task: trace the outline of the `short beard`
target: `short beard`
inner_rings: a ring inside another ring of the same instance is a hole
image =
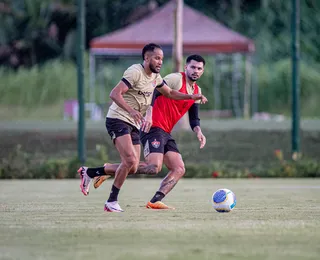
[[[153,66],[152,67],[150,63],[149,67],[150,71],[154,73],[160,73],[158,72],[157,72]]]
[[[196,78],[195,80],[188,75],[187,74],[188,79],[192,81],[192,82],[196,82],[197,80]]]

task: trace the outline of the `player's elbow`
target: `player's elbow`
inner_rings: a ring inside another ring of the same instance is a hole
[[[109,97],[112,101],[116,101],[118,99],[118,95],[117,91],[113,90],[112,90],[109,95]]]
[[[172,91],[166,91],[162,94],[166,97],[169,98],[173,98]]]

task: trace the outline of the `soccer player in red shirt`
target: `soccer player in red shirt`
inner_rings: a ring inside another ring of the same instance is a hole
[[[152,113],[152,127],[149,129],[143,126],[140,130],[140,139],[144,149],[145,162],[140,162],[137,172],[134,174],[157,174],[161,169],[164,162],[169,170],[168,174],[162,181],[158,190],[153,197],[147,204],[147,208],[156,209],[174,209],[166,205],[161,201],[173,188],[185,173],[184,163],[175,141],[171,135],[171,131],[175,125],[187,111],[189,114],[189,120],[191,128],[195,133],[200,143],[200,150],[206,145],[206,139],[201,130],[200,125],[200,120],[198,114],[200,101],[188,100],[172,100],[162,95],[159,91],[155,90],[152,103],[153,108],[146,113]],[[163,79],[170,88],[185,94],[201,94],[201,90],[196,82],[202,75],[204,71],[205,62],[204,58],[199,55],[192,55],[187,58],[185,68],[185,72],[175,73],[171,73]],[[104,180],[113,175],[119,164],[105,164],[104,172],[108,176],[100,176],[96,178],[94,184],[95,188],[99,187]],[[207,101],[205,97],[201,102],[204,103]]]
[[[177,101],[168,99],[159,92],[155,90],[154,95],[152,117],[152,126],[148,134],[140,130],[140,136],[141,142],[144,148],[144,156],[147,164],[157,165],[157,173],[161,170],[163,162],[166,165],[169,171],[167,175],[162,181],[158,190],[154,196],[147,204],[147,208],[158,209],[171,209],[161,201],[173,188],[185,173],[184,163],[175,141],[171,135],[171,131],[178,121],[188,112],[191,129],[195,132],[200,143],[200,150],[205,146],[206,139],[201,130],[200,125],[200,120],[198,115],[199,105],[200,101],[186,100]],[[201,90],[195,82],[200,78],[204,71],[205,61],[200,55],[190,55],[186,61],[185,72],[168,74],[164,79],[169,87],[186,94],[201,94]]]

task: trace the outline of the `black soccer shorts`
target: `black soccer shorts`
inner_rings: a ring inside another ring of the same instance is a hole
[[[107,130],[113,141],[114,142],[117,137],[122,136],[128,134],[131,136],[132,142],[133,145],[137,145],[140,144],[140,140],[139,131],[136,127],[122,120],[114,118],[108,118],[107,116],[106,121],[106,126]]]
[[[180,153],[178,149],[177,145],[175,141],[171,135],[163,130],[163,129],[156,127],[151,127],[150,131],[147,133],[140,131],[140,139],[144,149],[144,157],[146,157],[151,153],[160,153],[165,154],[169,151]]]

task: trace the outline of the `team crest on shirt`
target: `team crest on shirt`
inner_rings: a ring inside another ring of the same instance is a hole
[[[155,79],[152,83],[152,85],[155,89],[156,85],[156,81]]]
[[[160,141],[157,141],[155,138],[154,141],[151,142],[151,145],[155,148],[159,148],[160,144]]]

